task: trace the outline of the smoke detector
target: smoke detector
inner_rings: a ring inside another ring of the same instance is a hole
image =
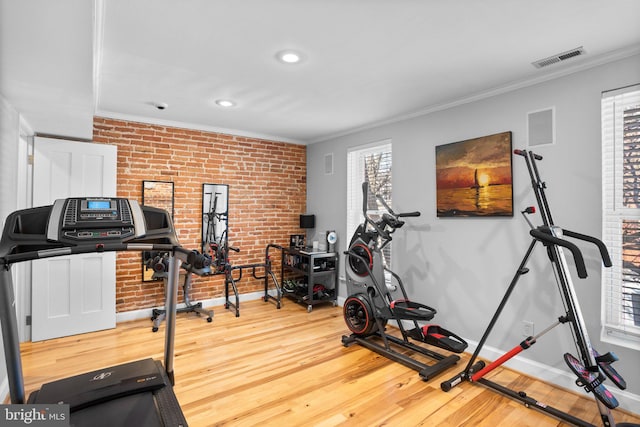
[[[542,59],[536,61],[531,64],[537,68],[541,68],[557,63],[579,56],[585,54],[584,48],[581,46],[565,52],[564,52]]]

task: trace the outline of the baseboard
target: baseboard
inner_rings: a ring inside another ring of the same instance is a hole
[[[584,392],[582,388],[578,388],[575,383],[576,376],[569,372],[558,369],[518,355],[505,363],[504,366],[532,377],[552,384],[584,395],[592,398],[593,396]],[[640,396],[620,389],[608,381],[605,385],[617,399],[619,403],[619,407],[635,414],[640,406]],[[490,361],[495,360],[504,354],[506,351],[485,345],[479,355],[482,358]],[[477,342],[469,340],[466,341],[470,344],[466,352],[473,353],[477,347]]]
[[[151,319],[153,308],[134,310],[120,313],[116,313],[116,323],[148,318]],[[193,303],[201,302],[203,307],[207,308],[217,306],[225,305],[225,297],[220,297],[211,299],[194,301]],[[264,295],[264,291],[258,291],[258,292],[239,294],[239,302],[261,299]],[[185,307],[185,303],[181,303],[176,307],[180,308]],[[233,298],[230,302],[234,302]],[[214,317],[215,319],[215,312]]]
[[[558,386],[563,388],[581,393],[580,389],[575,385],[575,376],[568,372],[532,360],[519,355],[506,362],[504,366],[532,377]],[[614,386],[608,388],[616,397],[620,404],[620,408],[635,413],[640,405],[640,396],[629,392],[618,389]],[[152,313],[152,308],[116,314],[117,322],[149,318]],[[487,360],[494,360],[503,355],[506,351],[485,345],[479,356]],[[261,299],[264,295],[263,291],[238,295],[240,302]],[[224,305],[225,297],[220,297],[201,301],[204,307],[210,307]],[[465,338],[469,345],[467,352],[472,354],[477,346],[477,342]],[[346,298],[338,296],[337,301],[338,306],[343,306]],[[6,387],[8,392],[8,385],[3,383],[0,386]]]
[[[504,366],[529,376],[572,391],[583,394],[589,397],[593,397],[584,392],[582,388],[578,388],[575,383],[576,377],[571,372],[558,369],[518,355],[505,363]],[[635,394],[624,390],[619,390],[615,385],[608,381],[605,385],[614,395],[619,403],[619,408],[624,409],[630,412],[638,414],[637,408],[640,408],[640,395]],[[507,352],[484,344],[479,356],[485,360],[494,361]],[[464,338],[469,345],[466,352],[472,354],[477,347],[478,342]],[[338,297],[338,304],[342,306],[346,298]],[[397,327],[396,322],[390,321],[390,325]],[[451,375],[455,375],[457,372],[452,370]],[[459,369],[464,369],[464,366]]]

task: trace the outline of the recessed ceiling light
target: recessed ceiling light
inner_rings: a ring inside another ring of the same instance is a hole
[[[281,51],[277,53],[276,57],[282,62],[286,63],[291,64],[299,63],[302,59],[302,55],[298,52],[290,50],[284,50],[286,51]]]
[[[222,107],[228,108],[232,107],[236,105],[233,101],[224,99],[220,99],[215,101],[216,104]]]

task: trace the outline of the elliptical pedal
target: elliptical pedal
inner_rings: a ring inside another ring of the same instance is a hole
[[[467,348],[468,344],[462,338],[438,325],[427,325],[415,328],[407,331],[407,334],[410,338],[441,348],[457,353],[462,353]]]
[[[615,369],[610,365],[615,361],[619,360],[615,353],[608,352],[608,353],[601,355],[594,349],[591,350],[599,367],[612,382],[619,388],[623,390],[626,389],[626,382]]]
[[[394,318],[406,320],[427,321],[432,319],[436,315],[436,310],[426,305],[408,300],[402,299],[392,301],[389,306]]]
[[[588,392],[593,392],[597,399],[599,400],[610,409],[615,409],[619,404],[614,395],[604,386],[603,382],[605,378],[599,371],[593,372],[586,368],[579,360],[569,353],[565,353],[564,358],[569,367],[578,377],[575,384],[583,388]]]

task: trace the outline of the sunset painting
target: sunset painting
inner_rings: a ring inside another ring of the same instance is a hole
[[[437,217],[502,216],[513,216],[512,170],[511,155],[511,132],[501,133],[443,145],[436,147]]]

